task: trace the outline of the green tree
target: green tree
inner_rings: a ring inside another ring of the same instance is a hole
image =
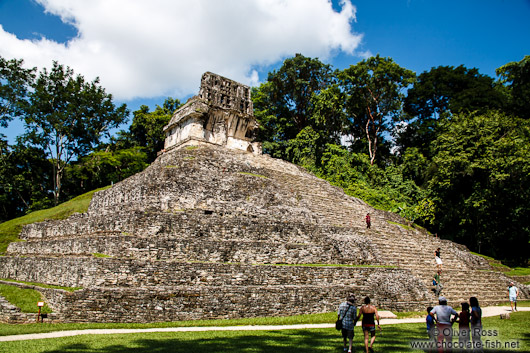
[[[441,66],[434,68],[419,75],[413,87],[409,89],[404,104],[404,110],[410,117],[410,121],[400,133],[396,143],[402,151],[409,147],[416,147],[420,149],[421,153],[428,157],[430,156],[429,149],[430,144],[436,137],[439,131],[439,123],[453,114],[477,111],[482,112],[492,109],[500,109],[504,106],[505,100],[502,94],[496,87],[493,79],[486,75],[480,74],[476,68],[468,69],[462,65],[457,67],[449,66]]]
[[[22,109],[26,102],[27,87],[33,80],[35,76],[35,68],[31,69],[23,69],[23,60],[18,60],[14,59],[10,60],[6,60],[0,56],[0,127],[6,127],[9,121],[11,121],[13,118],[22,114]]]
[[[32,91],[28,95],[28,105],[25,111],[26,141],[45,150],[53,165],[53,190],[55,205],[59,202],[61,191],[61,182],[66,165],[73,160],[89,153],[111,129],[117,127],[126,120],[128,113],[125,105],[116,108],[112,100],[112,95],[106,93],[100,85],[98,79],[87,83],[81,75],[74,76],[74,71],[55,62],[51,70],[42,70],[32,87]]]
[[[435,222],[441,235],[465,244],[473,250],[479,250],[494,257],[524,263],[529,259],[530,209],[528,202],[530,195],[530,123],[525,120],[493,111],[482,114],[458,114],[445,124],[443,131],[433,143],[435,152],[431,168],[432,174],[429,183],[429,194],[435,205]]]
[[[27,147],[20,143],[10,147],[5,140],[0,139],[0,222],[8,220],[22,215],[29,211],[32,211],[48,207],[53,203],[53,198],[50,192],[51,188],[51,183],[48,177],[48,172],[50,168],[50,164],[42,150],[34,147]]]
[[[174,112],[180,105],[179,99],[167,98],[161,108],[158,104],[153,112],[149,112],[149,108],[143,104],[139,110],[133,112],[133,120],[130,129],[130,133],[132,145],[143,147],[146,151],[150,163],[156,158],[158,152],[163,149],[164,145],[165,137],[163,130],[164,126],[168,124]]]
[[[345,95],[337,84],[330,84],[328,87],[322,90],[317,94],[313,95],[311,102],[313,106],[313,114],[311,118],[312,126],[322,137],[320,141],[322,145],[329,143],[340,145],[342,139],[350,130],[349,122],[346,116],[344,107],[345,99]]]
[[[415,75],[412,71],[402,68],[390,58],[383,58],[377,55],[349,67],[338,74],[343,90],[347,94],[345,111],[352,120],[352,135],[365,141],[368,145],[368,149],[371,165],[375,161],[379,144],[384,140],[384,134],[392,131],[395,122],[402,120],[402,107],[405,89],[415,81]]]
[[[530,118],[530,55],[526,55],[520,62],[511,62],[497,69],[496,72],[500,79],[500,83],[505,86],[508,90],[509,111],[523,118]]]
[[[259,138],[263,141],[265,151],[277,157],[285,158],[283,151],[286,147],[287,141],[295,138],[304,128],[311,126],[315,132],[320,132],[314,119],[315,104],[319,105],[320,123],[326,118],[331,119],[324,106],[324,102],[316,100],[315,96],[327,88],[333,81],[333,73],[330,66],[323,63],[317,59],[308,58],[302,55],[298,54],[293,58],[286,59],[280,69],[269,74],[267,81],[258,88],[253,90],[253,99],[255,115],[260,124]]]
[[[302,165],[318,176],[343,189],[349,195],[360,198],[375,207],[386,210],[400,211],[400,207],[404,209],[413,209],[417,203],[425,197],[425,192],[418,187],[410,180],[404,179],[402,167],[398,165],[390,165],[383,169],[375,165],[370,165],[368,155],[364,153],[358,153],[350,151],[345,147],[332,144],[327,144],[323,149],[320,165],[308,165],[313,150],[309,148],[301,151],[307,152],[303,156],[308,156]],[[424,220],[424,213],[418,216]]]
[[[320,135],[314,131],[312,127],[308,126],[301,131],[295,138],[288,141],[286,145],[285,154],[288,160],[289,160],[293,163],[300,165],[309,170],[314,169],[320,162],[321,145],[319,143],[320,139]]]
[[[145,169],[148,165],[147,158],[147,154],[139,147],[132,147],[132,148],[113,150],[109,149],[93,152],[68,165],[65,170],[65,177],[64,189],[65,193],[71,196],[75,196],[92,190],[118,182]]]
[[[427,170],[430,162],[421,152],[418,148],[414,147],[409,147],[400,155],[400,159],[398,163],[403,167],[403,175],[405,179],[414,181],[415,185],[423,186],[426,180],[427,174]]]

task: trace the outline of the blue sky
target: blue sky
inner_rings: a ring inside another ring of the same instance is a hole
[[[212,71],[252,86],[264,81],[268,72],[279,67],[284,59],[298,53],[311,57],[317,57],[341,70],[374,54],[393,58],[399,65],[419,73],[440,65],[475,67],[482,73],[495,77],[495,69],[509,62],[518,61],[530,53],[530,0],[384,0],[335,0],[331,3],[326,0],[111,0],[0,0],[0,55],[6,59],[23,58],[28,67],[50,67],[53,60],[73,68],[75,72],[91,80],[98,76],[107,92],[113,94],[116,103],[126,103],[132,111],[145,104],[153,108],[169,96],[183,100],[198,93],[201,73]],[[13,142],[14,137],[22,132],[21,124],[13,121],[8,129],[0,129]]]

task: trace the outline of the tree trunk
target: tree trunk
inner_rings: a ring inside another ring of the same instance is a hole
[[[375,120],[371,110],[369,106],[368,108],[368,114],[369,118],[366,123],[365,130],[368,142],[370,160],[370,164],[373,165],[374,162],[376,157],[377,143],[377,136],[379,129],[375,127]],[[375,135],[372,142],[372,139],[370,135],[370,124],[374,124]]]

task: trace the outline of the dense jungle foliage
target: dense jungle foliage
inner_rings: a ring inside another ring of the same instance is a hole
[[[269,73],[267,80],[253,90],[254,113],[260,124],[258,138],[262,141],[265,153],[300,165],[377,208],[393,211],[439,235],[466,245],[472,250],[515,264],[527,264],[530,246],[530,56],[497,68],[497,79],[479,73],[475,68],[439,66],[418,75],[394,62],[391,58],[371,57],[343,70],[337,70],[315,58],[309,58],[299,54],[286,60],[280,68]],[[111,136],[109,131],[126,123],[129,113],[125,106],[116,107],[98,80],[89,82],[56,62],[51,70],[24,69],[22,60],[0,58],[0,126],[6,126],[14,119],[22,119],[27,131],[10,146],[5,136],[0,136],[0,222],[40,209],[46,208],[91,190],[117,182],[142,170],[154,160],[164,141],[162,129],[181,102],[170,97],[152,112],[146,105],[133,113],[130,128]]]

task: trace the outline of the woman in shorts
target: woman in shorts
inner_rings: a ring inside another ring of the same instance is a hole
[[[373,353],[373,344],[375,340],[375,321],[377,321],[377,325],[380,331],[381,329],[380,324],[380,320],[377,309],[374,305],[370,304],[370,299],[371,298],[367,297],[364,299],[364,303],[361,307],[359,311],[359,319],[363,318],[362,319],[362,328],[364,335],[366,353]]]

